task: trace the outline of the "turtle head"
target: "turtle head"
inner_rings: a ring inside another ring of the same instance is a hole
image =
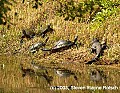
[[[76,40],[77,42],[78,36],[75,36],[74,41],[75,44]]]
[[[49,37],[47,37],[45,41],[45,45],[49,39]]]

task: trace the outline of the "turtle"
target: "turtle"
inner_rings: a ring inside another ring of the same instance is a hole
[[[75,36],[75,38],[73,42],[68,40],[59,40],[59,41],[55,43],[54,47],[50,48],[52,49],[47,49],[45,48],[41,50],[44,51],[51,51],[52,53],[57,52],[61,50],[64,50],[69,48],[73,46],[74,45],[76,45],[77,49],[78,48],[76,42],[78,38],[78,36]]]
[[[106,50],[106,46],[107,46],[105,41],[101,44],[97,38],[93,38],[92,43],[91,49],[91,53],[95,53],[96,54],[94,58],[87,62],[86,64],[92,64],[94,62],[98,61],[99,58],[101,58],[99,57],[103,55],[105,48]]]
[[[31,31],[26,31],[24,28],[22,31],[21,41],[20,39],[20,44],[24,43],[23,42],[23,39],[26,38],[26,39],[30,39],[34,38],[35,34],[35,32]]]
[[[32,53],[34,53],[40,49],[41,47],[45,46],[49,38],[48,36],[43,44],[43,42],[40,42],[36,43],[29,47],[29,51]]]
[[[21,38],[25,38],[30,39],[34,37],[35,36],[35,32],[31,31],[27,31],[23,29],[22,31],[22,35]]]
[[[40,34],[41,37],[42,35],[43,39],[48,32],[53,32],[53,30],[50,26],[52,25],[50,24],[48,25],[46,25],[48,26],[43,29],[42,30]]]
[[[72,72],[72,71],[65,69],[54,69],[54,70],[57,76],[58,75],[60,77],[68,77],[72,75],[73,75],[75,80],[77,80],[77,78],[75,74],[75,73]]]
[[[93,38],[92,42],[91,45],[92,43],[91,49],[91,53],[95,53],[96,54],[94,58],[93,58],[89,61],[84,64],[92,64],[92,63],[97,61],[99,58],[101,54],[102,48],[100,43],[98,39],[97,38]]]

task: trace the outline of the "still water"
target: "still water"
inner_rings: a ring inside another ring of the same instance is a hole
[[[30,60],[30,58],[26,56],[20,55],[18,56],[14,55],[0,55],[0,93],[45,93],[49,92],[50,93],[119,93],[120,89],[119,90],[120,82],[120,68],[116,66],[100,65],[102,66],[92,65],[86,65],[82,63],[71,63],[67,62],[57,63],[42,63],[38,60]]]

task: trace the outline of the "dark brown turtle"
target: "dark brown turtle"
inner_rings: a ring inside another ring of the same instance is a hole
[[[21,38],[25,38],[30,39],[34,37],[35,36],[35,32],[31,31],[22,30],[22,34]]]
[[[68,49],[74,45],[76,45],[77,48],[76,40],[77,42],[78,36],[76,36],[73,42],[68,40],[59,40],[59,41],[55,43],[54,47],[50,49],[45,49],[47,48],[42,49],[42,51],[51,51],[51,53],[58,52],[61,50],[63,50]]]
[[[22,32],[21,40],[20,43],[22,44],[23,43],[23,39],[26,38],[26,39],[30,39],[34,38],[35,34],[35,32],[31,31],[27,31],[23,29]]]
[[[43,28],[40,34],[41,37],[42,35],[43,39],[48,32],[53,32],[53,30],[50,26],[52,25],[50,24],[48,25],[46,26],[48,27]]]

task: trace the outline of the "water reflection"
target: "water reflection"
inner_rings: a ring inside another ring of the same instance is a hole
[[[54,69],[57,76],[58,75],[60,77],[71,77],[69,76],[73,75],[74,79],[77,80],[77,76],[75,75],[76,74],[71,71],[66,69]]]
[[[92,69],[90,72],[90,80],[96,82],[98,82],[99,81],[104,83],[106,79],[106,75],[105,77],[104,72],[98,69]]]
[[[29,68],[26,68],[26,70],[23,66],[23,64],[20,64],[20,68],[22,72],[22,77],[26,77],[24,76],[28,75],[32,76],[31,75],[35,74],[35,71]]]
[[[44,70],[48,75],[48,71],[46,70],[53,70],[57,76],[58,75],[60,77],[68,77],[72,75],[72,77],[73,75],[76,81],[77,79],[77,77],[73,71],[65,69],[65,68],[56,67],[52,67],[48,66],[46,67],[41,65],[37,65],[36,63],[32,61],[31,64],[36,70]]]
[[[27,75],[31,76],[34,77],[32,76],[40,78],[42,77],[46,80],[49,85],[51,85],[51,81],[53,80],[53,77],[49,75],[47,71],[44,66],[39,66],[32,62],[31,64],[34,65],[32,66],[38,70],[35,70],[28,68],[25,69],[23,66],[23,64],[20,64],[20,66],[22,73],[22,77],[25,77]]]
[[[47,67],[49,66],[46,67],[41,65],[37,65],[36,63],[32,61],[31,64],[37,71],[40,70],[44,70],[46,74],[48,74],[48,70],[52,70],[53,73],[54,71],[56,76],[57,74],[57,76],[66,78],[67,77],[73,76],[76,81],[77,79],[77,77],[73,71],[65,69],[66,68],[62,68],[58,67],[59,68],[55,67]],[[53,74],[53,76],[54,76],[54,75]]]
[[[82,67],[81,64],[78,65],[70,63],[64,64],[59,63],[55,64],[41,63],[36,61],[28,62],[21,64],[17,62],[12,62],[8,60],[5,64],[5,66],[4,70],[0,70],[0,72],[1,86],[5,86],[5,92],[7,88],[11,88],[11,90],[7,90],[8,92],[8,93],[12,90],[16,93],[18,93],[18,91],[12,89],[17,89],[15,88],[22,90],[19,88],[24,88],[23,91],[19,92],[20,93],[26,93],[26,90],[30,92],[31,93],[45,93],[51,91],[50,93],[54,93],[56,91],[50,89],[51,86],[56,86],[58,90],[59,88],[57,87],[62,86],[66,86],[70,89],[71,89],[71,86],[77,86],[75,87],[84,86],[82,87],[91,86],[98,86],[109,85],[114,86],[112,85],[119,86],[120,83],[118,79],[119,79],[120,73],[119,74],[120,69],[118,68],[114,68],[113,70],[110,66],[109,69],[108,69],[103,66],[103,68],[97,67],[97,68],[93,66],[88,66]],[[90,90],[78,90],[78,91],[82,91],[81,93],[87,92]],[[74,90],[70,90],[67,92],[65,92],[66,93],[68,93]],[[103,93],[103,90],[100,90],[100,93]],[[62,92],[60,90],[60,93],[65,93],[64,92]],[[39,88],[39,92],[37,92],[38,90]],[[1,88],[0,91],[2,91]],[[35,90],[36,92],[33,91]],[[11,67],[12,65],[12,69]],[[76,92],[78,93],[80,92]],[[104,68],[106,69],[103,69]]]
[[[46,72],[47,73],[48,73],[46,67],[41,65],[36,64],[33,60],[30,64],[31,64],[34,69],[39,70],[45,70]]]
[[[53,82],[53,77],[45,73],[36,72],[36,74],[39,78],[42,77],[46,80],[49,85],[51,85],[52,80]]]

